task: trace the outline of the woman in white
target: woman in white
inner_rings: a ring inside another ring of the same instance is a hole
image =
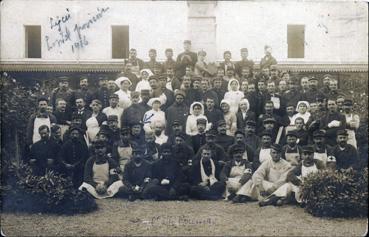
[[[197,123],[197,119],[202,118],[206,120],[207,122],[207,119],[205,115],[204,114],[204,106],[199,102],[195,102],[191,104],[190,109],[190,114],[187,118],[186,125],[186,134],[190,136],[193,136],[198,134]],[[212,125],[209,125],[208,122],[206,127],[208,128]]]
[[[297,112],[294,116],[293,114],[290,125],[295,125],[295,119],[299,117],[303,118],[305,124],[307,123],[311,115],[309,111],[309,103],[306,101],[300,101],[297,103],[296,110],[298,113]]]
[[[223,99],[220,104],[221,110],[222,110],[224,119],[226,122],[227,129],[226,134],[233,137],[237,129],[237,119],[236,114],[232,113],[230,110],[231,106],[231,102],[229,100]]]
[[[115,80],[115,83],[120,89],[114,93],[119,96],[119,107],[123,109],[125,109],[131,105],[131,92],[129,89],[132,84],[132,82],[126,77],[120,77]]]
[[[86,120],[86,125],[87,129],[86,131],[89,143],[90,145],[92,141],[94,141],[96,136],[100,130],[100,126],[101,126],[103,122],[107,121],[107,115],[101,112],[102,107],[102,103],[98,100],[93,100],[90,105],[92,112],[91,117]]]
[[[224,98],[230,102],[230,112],[236,114],[238,111],[238,107],[240,102],[243,97],[244,99],[244,94],[243,92],[239,90],[240,86],[239,81],[235,79],[231,79],[228,83],[228,92],[225,93]]]
[[[151,90],[150,84],[148,80],[150,76],[154,75],[153,74],[150,69],[143,69],[140,71],[141,79],[138,83],[137,83],[135,91],[140,92],[142,91],[140,90]]]
[[[146,112],[143,117],[144,128],[145,132],[152,131],[153,131],[154,128],[153,127],[154,123],[157,121],[161,122],[162,124],[166,124],[165,114],[162,110],[161,112],[160,105],[161,107],[162,103],[161,99],[156,97],[157,98],[151,98],[147,103],[152,109]]]

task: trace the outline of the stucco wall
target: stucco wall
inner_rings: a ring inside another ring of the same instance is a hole
[[[165,48],[170,47],[174,49],[175,55],[182,51],[182,41],[187,38],[198,38],[193,35],[199,29],[187,29],[191,27],[205,27],[208,23],[196,23],[196,18],[188,19],[189,7],[187,1],[97,1],[78,1],[6,0],[1,3],[1,60],[15,59],[23,60],[25,52],[24,25],[42,25],[42,58],[49,61],[56,60],[111,60],[111,25],[129,25],[130,33],[130,46],[138,49],[138,56],[144,59],[148,58],[147,52],[151,48],[156,48],[158,52],[158,60],[163,59]],[[218,1],[214,9],[215,23],[215,32],[209,31],[210,37],[215,37],[214,42],[209,38],[198,44],[193,43],[195,51],[201,48],[215,48],[216,52],[208,53],[209,60],[221,60],[226,49],[232,51],[234,60],[239,60],[239,48],[248,47],[250,58],[257,61],[262,57],[264,44],[272,45],[274,56],[280,61],[347,62],[368,62],[368,11],[366,2],[331,2],[271,1]],[[305,59],[287,59],[287,24],[305,24]],[[49,44],[60,38],[57,28],[50,29],[50,17],[62,16],[67,13],[66,8],[70,10],[71,17],[62,28],[67,26],[71,33],[71,40],[61,45],[48,50],[45,37],[49,37]],[[90,25],[89,29],[84,30],[83,34],[88,42],[82,49],[72,52],[71,46],[78,41],[78,34],[73,31],[75,24],[81,25],[99,12],[97,8],[108,8],[99,20]]]

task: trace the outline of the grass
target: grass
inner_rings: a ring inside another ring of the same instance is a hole
[[[275,207],[271,206],[260,208],[257,203],[239,204],[233,204],[222,201],[200,201],[178,202],[174,201],[166,202],[158,202],[142,201],[130,202],[118,199],[97,200],[99,209],[93,213],[70,216],[64,216],[17,213],[1,213],[1,226],[3,233],[7,236],[111,236],[138,235],[147,235],[154,236],[172,235],[212,236],[217,235],[258,236],[262,235],[297,236],[364,236],[367,230],[367,218],[347,219],[338,219],[316,218],[307,213],[301,208],[293,206]]]

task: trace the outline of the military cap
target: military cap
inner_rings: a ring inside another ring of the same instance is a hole
[[[353,101],[350,99],[345,99],[343,104],[346,106],[352,106],[353,105]]]
[[[97,141],[96,139],[93,143],[93,145],[95,148],[99,148],[106,147],[106,142],[102,140],[98,139]]]
[[[211,129],[207,131],[205,135],[208,136],[214,136],[214,138],[217,134],[217,131],[213,130],[215,129]]]
[[[298,137],[297,134],[298,133],[294,130],[291,130],[287,132],[286,136],[291,136]]]
[[[314,81],[312,80],[317,81],[318,81],[318,79],[314,77],[309,77],[308,81]]]
[[[167,151],[171,152],[172,151],[172,147],[170,143],[165,143],[160,146],[161,152]]]
[[[270,68],[270,70],[277,70],[277,65],[271,65]]]
[[[81,128],[80,128],[76,126],[72,126],[69,130],[70,133],[75,130],[77,130],[81,135],[83,133]]]
[[[207,120],[204,118],[199,118],[196,120],[197,124],[205,124],[206,126]]]
[[[319,94],[317,94],[315,98],[316,101],[324,101],[325,98],[323,98],[325,97]]]
[[[276,150],[274,151],[281,152],[282,150],[282,149],[281,145],[277,144],[272,144],[271,147],[271,149]]]
[[[136,91],[132,91],[131,94],[131,98],[139,98],[140,97],[140,93]]]
[[[155,75],[153,75],[149,77],[148,81],[154,80],[158,81],[158,77]]]
[[[131,130],[129,127],[124,126],[124,127],[121,128],[121,134],[130,134]]]
[[[119,99],[119,98],[118,94],[113,93],[113,95],[112,93],[109,97],[110,99],[114,98]]]
[[[245,148],[241,146],[237,145],[233,147],[232,152],[233,154],[238,153],[244,153],[245,152]]]
[[[62,76],[58,78],[60,82],[68,82],[69,81],[69,77],[65,76]]]
[[[155,52],[156,53],[157,52],[156,49],[150,49],[149,52]]]
[[[303,146],[302,148],[302,152],[307,153],[314,153],[314,150],[312,146],[306,145],[308,146]]]
[[[100,81],[105,80],[109,80],[109,78],[107,76],[103,75],[101,76],[99,76],[98,79]]]
[[[250,126],[254,126],[255,127],[256,126],[256,122],[253,120],[247,120],[246,123],[246,125]]]
[[[182,43],[186,44],[190,44],[191,46],[191,41],[189,40],[184,40],[184,42]]]
[[[341,135],[348,136],[348,134],[346,130],[345,129],[342,129],[338,130],[336,134],[338,135],[336,136]]]
[[[263,124],[270,123],[276,123],[276,120],[272,117],[267,117],[269,118],[265,118],[263,121]]]
[[[168,48],[164,51],[167,52],[173,52],[173,49],[169,48]]]
[[[118,116],[116,115],[109,115],[107,119],[107,121],[118,121]]]
[[[219,120],[217,123],[217,125],[218,127],[224,125],[226,125],[226,121],[224,120]]]
[[[325,137],[326,135],[326,131],[321,129],[319,130],[315,130],[313,133],[313,137]]]
[[[192,81],[201,81],[202,79],[202,77],[200,76],[193,76],[192,79]]]
[[[244,52],[248,52],[248,49],[246,48],[241,48],[241,50],[239,51]]]
[[[235,135],[240,134],[244,136],[245,136],[245,134],[243,130],[239,129],[237,129],[235,133]]]
[[[267,136],[268,136],[272,137],[272,133],[269,131],[265,130],[261,133],[260,137]]]
[[[184,98],[186,95],[186,93],[182,90],[176,90],[175,93],[175,97],[178,95],[182,95]]]
[[[141,95],[150,95],[150,90],[147,90],[145,89],[140,91]]]

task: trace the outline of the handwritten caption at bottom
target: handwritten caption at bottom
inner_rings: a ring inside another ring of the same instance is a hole
[[[180,215],[178,216],[154,216],[147,220],[142,220],[141,224],[144,224],[154,226],[164,225],[167,226],[171,226],[175,225],[175,226],[196,225],[204,225],[202,226],[211,225],[216,225],[216,219],[211,217],[203,218],[197,218],[192,216]]]

